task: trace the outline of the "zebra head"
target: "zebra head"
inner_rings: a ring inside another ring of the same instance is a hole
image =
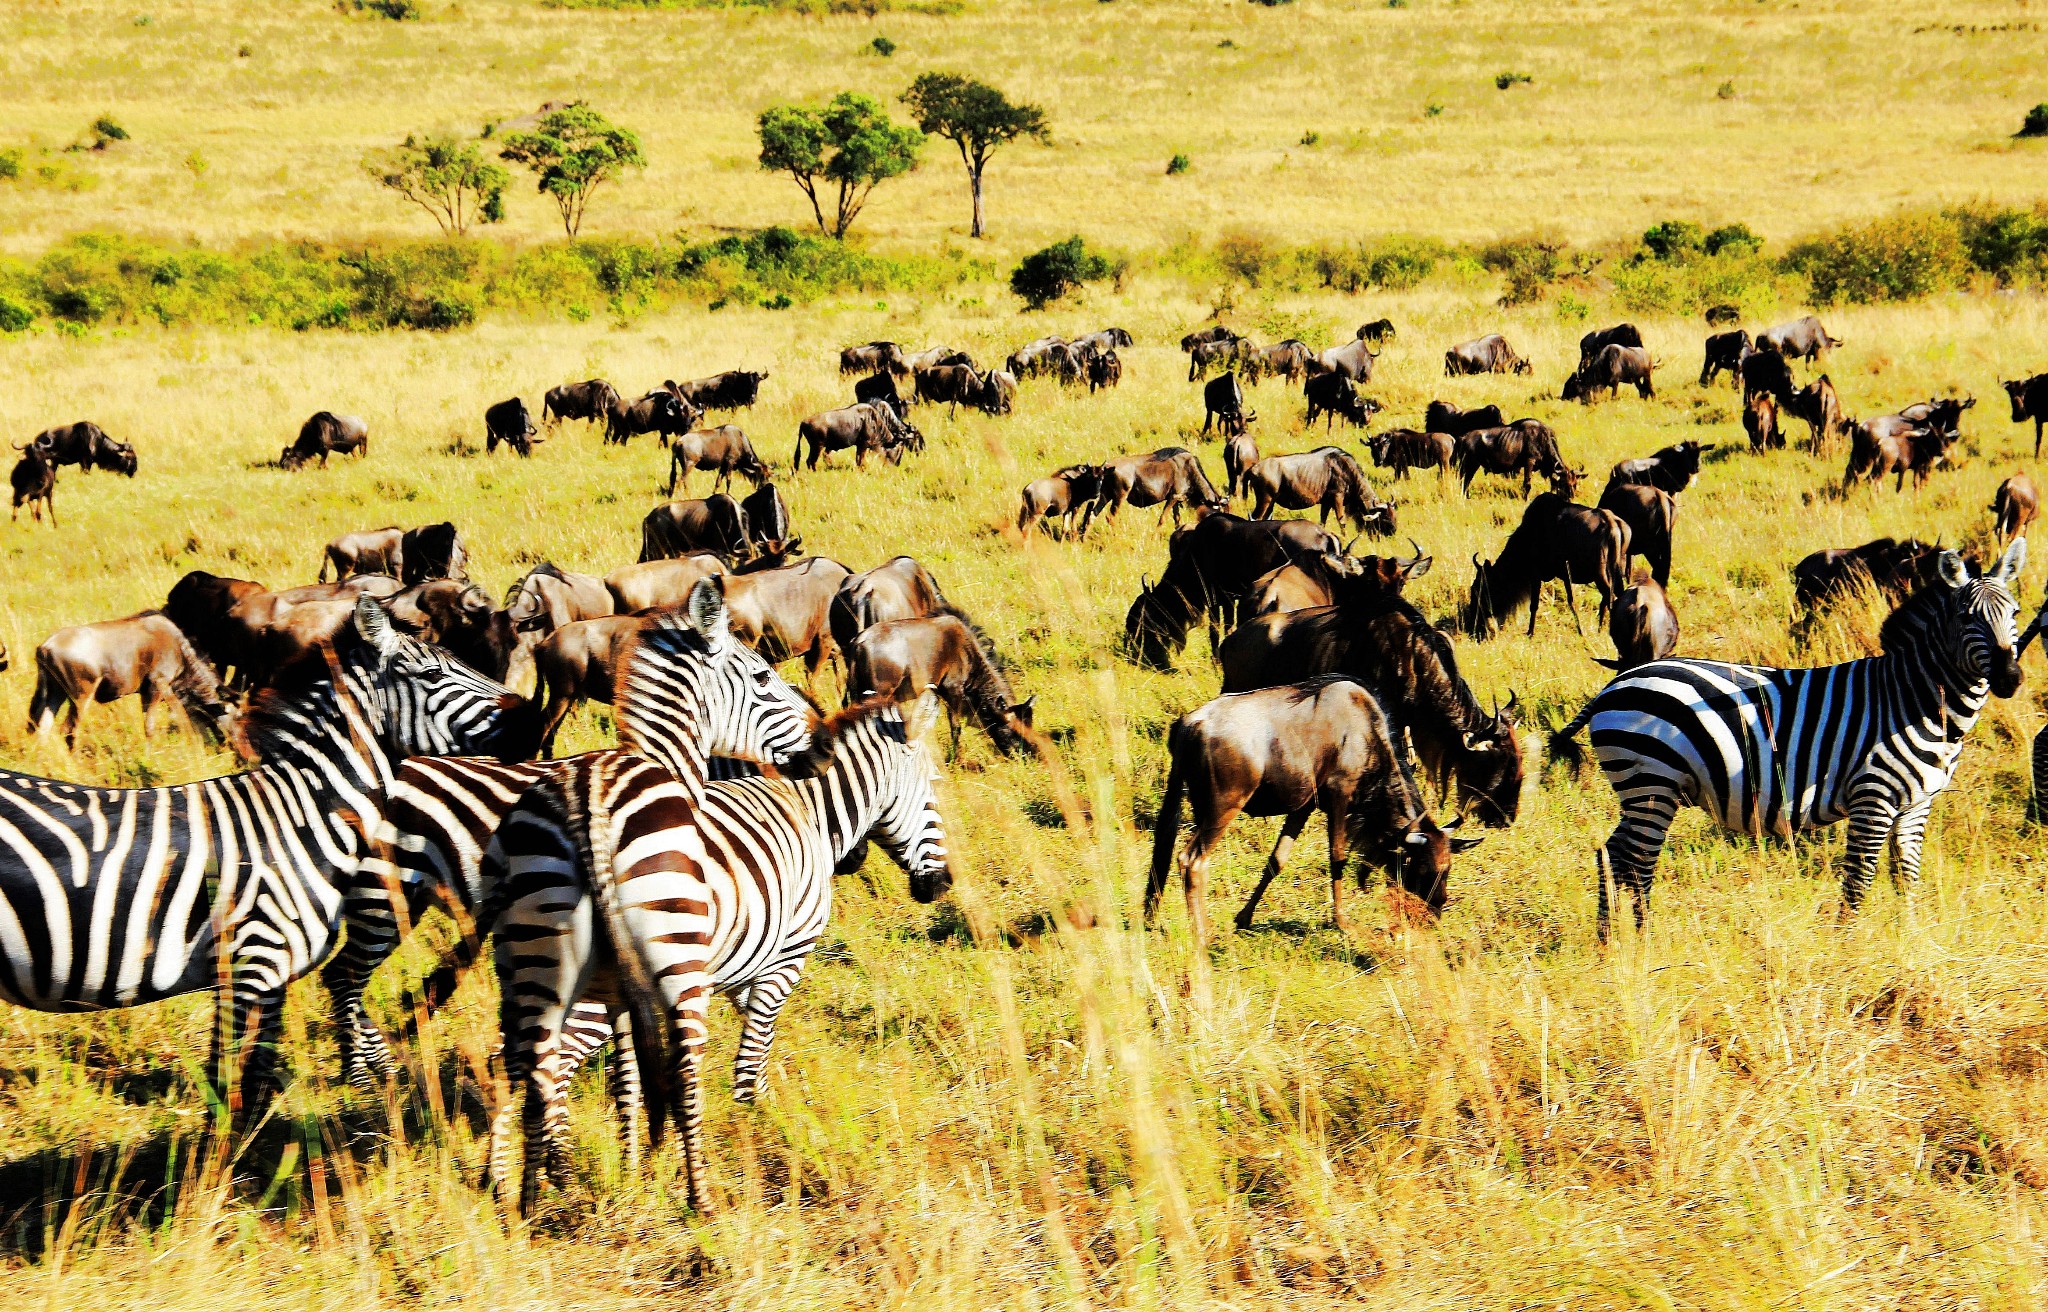
[[[860,722],[862,727],[872,726],[877,815],[871,834],[908,875],[910,896],[919,903],[930,903],[950,889],[954,879],[948,862],[945,827],[939,812],[933,786],[937,773],[921,741],[937,716],[937,697],[928,691],[913,704],[908,723],[897,709],[891,706]],[[852,749],[851,735],[842,737],[843,750]]]
[[[1949,654],[1961,672],[1971,679],[1988,681],[1993,694],[2004,699],[2016,693],[2022,681],[2017,625],[2018,607],[2011,589],[2024,565],[2026,554],[2025,538],[2017,538],[1990,573],[1973,578],[1969,566],[1957,552],[1945,551],[1938,562],[1939,578],[1950,594],[1948,634]]]
[[[707,756],[731,757],[770,767],[797,778],[815,776],[830,759],[830,745],[814,732],[812,706],[763,659],[731,634],[723,576],[713,575],[696,583],[681,615],[663,614],[644,629],[623,662],[626,672],[615,702],[621,744],[660,763],[684,782],[704,780]]]

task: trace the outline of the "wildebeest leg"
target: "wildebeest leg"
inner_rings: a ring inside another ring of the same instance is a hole
[[[1583,627],[1576,611],[1573,582],[1568,563],[1564,568],[1562,583],[1565,600],[1576,631],[1583,637]]]
[[[1543,581],[1539,579],[1530,589],[1529,600],[1529,623],[1527,632],[1528,636],[1533,636],[1537,620],[1537,613],[1543,586]],[[1567,598],[1570,590],[1567,586]]]
[[[1316,808],[1312,804],[1285,817],[1277,840],[1262,876],[1234,921],[1235,928],[1242,933],[1251,927],[1257,906],[1270,884],[1283,867],[1295,842]]]
[[[2040,417],[2036,417],[2036,438],[2034,450],[2034,458],[2039,460],[2042,441],[2044,420]]]
[[[1240,811],[1239,805],[1217,805],[1214,798],[1204,799],[1217,808],[1213,814],[1201,815],[1202,805],[1198,802],[1194,835],[1181,860],[1181,873],[1193,933],[1198,946],[1205,947],[1210,943],[1210,928],[1206,913],[1206,879],[1208,866],[1214,847]]]

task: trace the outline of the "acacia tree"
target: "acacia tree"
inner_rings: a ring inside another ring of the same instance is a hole
[[[408,136],[400,145],[365,155],[362,167],[375,182],[430,213],[446,235],[460,236],[474,223],[494,223],[503,219],[503,194],[511,179],[506,169],[486,159],[478,143],[449,136]]]
[[[645,159],[637,133],[613,124],[581,101],[546,113],[531,129],[506,134],[501,157],[525,165],[537,175],[537,190],[554,198],[569,236],[577,236],[591,193],[627,168],[644,169]]]
[[[968,173],[972,198],[972,237],[985,236],[983,177],[989,155],[998,147],[1025,136],[1049,142],[1050,132],[1044,111],[1038,106],[1011,102],[1002,91],[971,78],[949,73],[926,73],[918,77],[902,97],[923,132],[954,140]]]
[[[864,94],[843,91],[821,110],[791,105],[772,106],[759,115],[760,167],[767,171],[788,173],[809,198],[820,230],[842,240],[877,184],[914,169],[924,137],[918,129],[892,122],[880,102]],[[835,217],[829,225],[825,217],[819,189],[836,189]]]

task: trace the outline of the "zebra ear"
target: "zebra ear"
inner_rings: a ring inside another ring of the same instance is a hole
[[[730,641],[729,615],[726,600],[723,575],[710,575],[698,581],[689,595],[685,608],[687,619],[690,625],[715,652]]]
[[[1967,563],[1960,554],[1952,550],[1945,550],[1938,559],[1939,578],[1949,589],[1959,589],[1969,582],[1970,575]]]
[[[381,660],[388,660],[398,651],[401,640],[392,623],[389,612],[375,599],[367,595],[360,595],[357,600],[354,613],[354,623],[358,632],[378,654]]]
[[[2024,567],[2026,559],[2026,541],[2023,536],[2015,539],[2002,558],[1991,576],[1991,581],[2004,585],[2010,585],[2017,578]]]

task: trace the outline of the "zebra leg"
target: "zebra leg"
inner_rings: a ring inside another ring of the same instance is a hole
[[[702,983],[686,985],[671,1008],[672,1023],[678,1040],[675,1062],[675,1118],[684,1150],[688,1204],[701,1217],[711,1213],[706,1154],[702,1136],[703,1108],[701,1070],[707,1035],[706,1019],[709,997]]]
[[[1919,881],[1924,833],[1935,795],[1930,796],[1900,813],[1891,836],[1893,884],[1895,888],[1917,885]]]
[[[1599,938],[1604,944],[1610,937],[1609,882],[1629,895],[1638,929],[1644,924],[1656,866],[1666,837],[1679,805],[1676,794],[1662,788],[1634,794],[1623,801],[1621,819],[1601,850],[1597,921]]]
[[[548,1101],[544,1130],[549,1176],[560,1187],[566,1187],[569,1176],[568,1092],[575,1075],[593,1055],[614,1039],[614,1017],[624,1021],[625,1011],[586,998],[568,1009],[556,1046],[555,1074]],[[638,1076],[636,1067],[633,1077],[637,1088]]]
[[[1874,877],[1879,859],[1899,821],[1899,811],[1894,802],[1879,791],[1872,789],[1852,798],[1843,886],[1843,909],[1845,914],[1859,907]]]
[[[216,1018],[209,1077],[228,1112],[231,1131],[239,1133],[258,1121],[276,1092],[276,1052],[282,1032],[282,988],[266,978],[258,981],[237,980],[231,984],[223,1013]]]
[[[749,987],[744,1003],[745,1021],[735,1064],[733,1094],[736,1103],[750,1104],[755,1101],[779,1014],[800,978],[805,962],[801,958],[756,979]]]
[[[644,1098],[629,1012],[619,1008],[609,1018],[616,1041],[609,1070],[611,1092],[625,1170],[635,1174],[639,1172],[643,1158],[642,1113]]]

